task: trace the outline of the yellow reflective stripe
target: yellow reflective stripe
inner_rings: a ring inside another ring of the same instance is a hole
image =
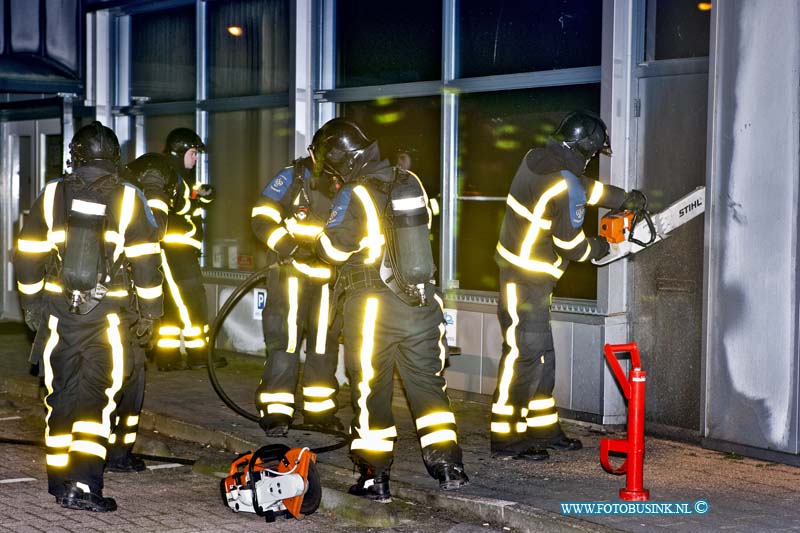
[[[52,412],[52,408],[48,401],[53,392],[53,378],[54,378],[51,360],[52,353],[59,342],[59,335],[57,330],[58,324],[58,319],[51,315],[48,320],[48,327],[50,334],[45,346],[43,353],[44,379],[44,383],[47,390],[47,394],[44,399],[44,403],[47,411],[45,419],[46,426],[45,437],[46,443],[50,433],[49,421]]]
[[[191,216],[194,217],[202,217],[205,213],[205,209],[202,207],[198,207],[193,211]]]
[[[569,250],[573,249],[586,239],[585,233],[581,230],[576,237],[569,241],[564,241],[554,236],[552,238],[555,245],[564,250]]]
[[[126,422],[126,426],[130,427],[138,425],[139,421],[139,416],[137,415],[132,415],[127,417]]]
[[[349,259],[353,252],[347,252],[337,249],[332,243],[329,237],[324,233],[320,236],[319,241],[325,254],[336,263],[343,263]]]
[[[496,433],[511,433],[510,424],[507,422],[491,422],[490,428],[491,432]]]
[[[181,331],[180,327],[174,326],[161,326],[159,329],[159,334],[162,335],[180,335]]]
[[[329,316],[329,302],[330,298],[328,285],[324,284],[321,288],[318,319],[315,346],[316,353],[321,354],[326,354],[326,349],[327,335]]]
[[[381,452],[392,452],[394,442],[390,440],[384,440],[370,439],[356,438],[352,440],[350,447],[351,450],[363,450]]]
[[[535,410],[541,410],[551,408],[555,406],[555,399],[552,397],[544,399],[537,399],[529,401],[528,409],[532,411]]]
[[[48,232],[48,240],[52,243],[54,248],[56,244],[65,242],[66,234],[65,230],[60,230],[56,231]]]
[[[426,209],[428,217],[428,221],[427,226],[430,231],[432,225],[432,221],[433,215],[439,213],[433,213],[433,207],[436,199],[429,200],[427,193],[419,177],[412,171],[408,170],[406,172],[415,178],[423,194],[424,202]],[[438,204],[436,204],[437,208],[438,210]]]
[[[455,418],[452,412],[442,411],[443,412],[432,413],[416,419],[416,428],[419,430],[433,425],[442,424],[455,424]]]
[[[179,315],[183,324],[184,328],[191,328],[192,324],[188,310],[184,302],[178,286],[173,277],[164,250],[161,251],[162,261],[162,267],[169,291],[179,312]],[[173,346],[164,346],[167,347],[175,347]],[[159,342],[159,346],[161,346],[160,341]]]
[[[492,414],[504,415],[509,416],[514,414],[514,407],[510,405],[501,405],[493,402],[491,410]]]
[[[157,298],[163,295],[163,290],[162,285],[158,285],[154,287],[143,287],[135,286],[136,295],[143,299],[152,299]]]
[[[299,285],[298,278],[292,275],[288,280],[289,306],[289,310],[287,316],[288,340],[286,351],[289,353],[294,353],[296,349],[297,339],[297,319],[299,303]]]
[[[48,229],[48,235],[52,230],[54,222],[53,218],[54,212],[54,205],[55,193],[59,182],[51,182],[46,185],[43,197],[43,212],[46,225]]]
[[[430,198],[429,203],[430,209],[433,216],[438,216],[440,213],[440,207],[438,201],[434,198]]]
[[[133,218],[133,214],[136,198],[136,189],[131,186],[127,185],[124,188],[118,231],[117,232],[120,237],[117,241],[113,257],[115,262],[123,252],[126,232],[128,226]]]
[[[17,249],[19,252],[30,253],[46,253],[52,250],[52,246],[51,242],[47,240],[43,241],[38,241],[23,239],[19,238],[17,242]]]
[[[191,340],[185,340],[183,345],[187,348],[201,348],[205,346],[206,344],[204,339],[195,339]]]
[[[292,407],[282,404],[269,404],[267,407],[267,414],[283,414],[289,416],[293,416],[294,410]]]
[[[197,249],[202,249],[202,243],[199,241],[188,236],[184,234],[168,234],[163,237],[163,242],[173,244],[182,244],[186,245],[191,246]]]
[[[114,243],[115,244],[124,245],[124,241],[120,235],[115,231],[111,230],[107,230],[104,234],[104,238],[106,242]]]
[[[128,291],[124,289],[119,289],[121,290],[116,290],[108,291],[105,296],[114,297],[123,297],[128,296]]]
[[[123,441],[124,444],[130,444],[135,442],[136,440],[137,434],[135,433],[127,433],[129,434],[125,434]]]
[[[520,422],[516,422],[515,427],[517,433],[523,433],[527,432],[528,424],[524,421]]]
[[[184,205],[177,212],[178,215],[185,215],[189,211],[191,207],[190,194],[190,190],[188,186],[184,180],[182,180],[183,188],[183,197]]]
[[[598,203],[603,193],[604,189],[604,184],[598,181],[595,181],[589,198],[586,205],[594,205]]]
[[[531,417],[527,418],[527,427],[542,427],[555,424],[558,422],[558,416],[556,412],[551,414],[539,416]]]
[[[115,398],[123,385],[124,363],[124,351],[121,334],[119,328],[121,322],[118,315],[114,313],[108,313],[107,318],[109,326],[107,330],[107,335],[109,343],[111,347],[111,383],[109,387],[104,390],[107,398],[107,403],[102,412],[101,422],[106,432],[106,438],[111,432],[111,417],[116,409],[116,405]]]
[[[377,211],[373,201],[366,188],[361,185],[357,185],[353,190],[363,206],[366,215],[367,235],[360,240],[360,249],[368,248],[367,258],[364,261],[365,264],[371,264],[381,257],[382,247],[386,241],[381,231],[379,219]]]
[[[107,438],[110,436],[110,427],[106,427],[101,423],[89,421],[75,421],[72,426],[72,433],[82,433],[94,435]]]
[[[48,282],[46,282],[44,287],[46,291],[57,293],[62,293],[63,291],[62,287],[54,283]]]
[[[326,267],[314,267],[292,260],[292,266],[300,272],[310,277],[320,279],[329,279],[331,276],[331,269]]]
[[[272,231],[267,240],[267,245],[270,249],[275,250],[275,247],[280,240],[285,236],[289,234],[285,227],[279,226]]]
[[[45,284],[44,280],[39,281],[39,282],[31,284],[24,284],[20,282],[17,282],[17,287],[19,292],[26,295],[31,295],[36,294],[44,288]]]
[[[525,259],[516,255],[509,251],[498,242],[496,249],[499,255],[505,259],[510,263],[525,270],[549,274],[557,279],[563,275],[563,271],[557,267],[561,264],[560,256],[555,263],[551,264],[541,261]]]
[[[157,254],[160,252],[160,246],[158,242],[152,243],[145,243],[129,246],[127,246],[124,248],[126,256],[129,258],[139,257],[144,255],[148,255]]]
[[[276,223],[280,223],[282,218],[280,212],[276,209],[269,206],[257,206],[252,209],[251,218],[255,218],[257,216],[263,216],[268,218],[272,220]]]
[[[551,228],[553,222],[540,217],[535,219],[535,215],[511,195],[509,194],[507,198],[506,203],[513,211],[527,220],[538,225],[539,228],[547,230]]]
[[[588,240],[587,242],[587,246],[586,250],[582,256],[578,260],[578,262],[583,262],[587,260],[591,254],[592,248],[591,249],[591,244]]]
[[[66,452],[62,454],[46,454],[46,462],[47,466],[56,467],[66,467],[69,462],[69,456]]]
[[[199,327],[193,327],[189,328],[185,328],[180,332],[186,337],[192,337],[197,336],[201,334],[201,328]]]
[[[270,403],[274,402],[281,403],[294,404],[294,395],[291,393],[260,393],[259,399],[261,403]]]
[[[420,439],[420,446],[423,448],[435,444],[443,442],[457,442],[456,432],[450,429],[443,429],[424,435]]]
[[[541,226],[538,221],[542,221],[548,202],[557,195],[567,190],[567,185],[565,180],[561,180],[546,190],[539,198],[531,214],[532,218],[531,224],[520,248],[519,256],[524,259],[530,258],[532,248],[538,236]]]
[[[111,434],[108,441],[110,445],[111,444],[115,444],[117,440],[117,438],[116,434]]]
[[[511,324],[506,331],[505,343],[509,346],[509,351],[503,361],[500,380],[498,388],[498,399],[492,407],[492,413],[508,415],[513,415],[513,406],[508,405],[510,388],[514,375],[514,365],[519,355],[519,351],[516,340],[516,330],[519,323],[519,317],[517,309],[518,302],[517,287],[516,283],[508,283],[505,288],[506,292],[506,303],[511,320]],[[496,409],[506,411],[501,413],[497,413]]]
[[[329,399],[319,402],[310,402],[306,401],[304,404],[303,409],[308,412],[321,412],[336,408],[335,402],[331,399]]]
[[[303,396],[311,398],[327,398],[335,393],[335,389],[328,387],[303,387]]]
[[[156,346],[163,348],[180,348],[181,344],[180,340],[174,339],[159,339]]]
[[[207,204],[212,202],[212,200],[208,198],[200,197],[199,200],[201,203],[205,203]]]
[[[359,435],[367,439],[389,439],[397,437],[397,431],[396,426],[390,426],[390,427],[378,430],[369,430],[365,431],[361,429],[357,429]]]
[[[446,327],[444,323],[440,323],[438,326],[439,332],[439,338],[437,343],[439,350],[440,368],[438,372],[437,371],[437,376],[442,376],[446,363],[446,351],[443,340],[445,336],[446,332]],[[442,385],[442,390],[445,391],[447,387],[447,383],[445,379],[443,387]]]
[[[75,440],[70,446],[69,452],[79,452],[99,457],[105,460],[106,456],[106,448],[103,446],[95,442],[83,440]]]
[[[360,353],[360,362],[362,377],[361,381],[358,385],[359,394],[356,402],[359,408],[359,416],[357,430],[362,437],[367,438],[367,434],[371,433],[369,421],[369,411],[367,405],[367,399],[370,394],[370,382],[374,377],[374,370],[372,366],[372,358],[374,346],[374,342],[375,324],[378,311],[379,303],[377,298],[371,297],[366,300],[365,311],[362,326],[362,341]]]
[[[300,223],[293,217],[284,221],[286,227],[291,234],[308,237],[315,237],[321,233],[324,228],[318,225]]]
[[[164,213],[168,213],[168,205],[164,201],[157,199],[149,199],[147,202],[148,206],[152,209],[164,212]]]
[[[66,448],[71,444],[72,440],[72,434],[64,434],[56,436],[46,435],[45,440],[45,446],[53,448]]]

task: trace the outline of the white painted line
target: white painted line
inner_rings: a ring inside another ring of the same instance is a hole
[[[0,480],[0,484],[7,484],[25,482],[33,481],[37,481],[36,478],[15,478],[13,479],[8,479]]]
[[[22,418],[21,416],[8,416],[10,417],[6,417],[0,418],[0,422],[7,421],[23,419]]]
[[[176,463],[164,463],[166,464],[151,465],[147,466],[148,469],[153,470],[163,469],[176,468],[177,468],[189,465],[185,465]]]

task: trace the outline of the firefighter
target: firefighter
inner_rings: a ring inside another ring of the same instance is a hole
[[[443,338],[445,329],[441,299],[430,282],[433,272],[429,235],[430,219],[424,187],[416,176],[381,160],[377,143],[367,138],[357,125],[338,117],[326,123],[315,135],[310,149],[316,168],[325,168],[345,182],[335,200],[329,221],[316,240],[316,252],[327,263],[339,266],[334,300],[341,303],[345,359],[350,381],[354,416],[351,426],[351,456],[361,475],[349,493],[380,501],[390,501],[389,481],[396,431],[392,415],[393,372],[397,368],[405,388],[415,422],[425,464],[429,473],[444,490],[456,489],[468,484],[457,439],[455,418],[451,410],[443,373],[446,354]],[[413,209],[412,218],[404,217],[397,235],[406,229],[413,234],[417,249],[400,249],[390,260],[387,247],[393,240],[388,221],[383,217],[392,188],[402,181],[404,190],[414,192],[408,199],[392,203],[393,208]],[[395,266],[413,261],[424,260],[427,279],[410,287],[398,282],[401,273]]]
[[[311,158],[300,158],[277,174],[264,189],[258,203],[252,210],[252,227],[257,237],[268,246],[271,261],[282,262],[281,266],[269,272],[266,304],[262,313],[262,325],[267,351],[267,357],[256,397],[256,404],[261,417],[260,424],[268,436],[286,436],[295,411],[294,393],[297,384],[299,352],[304,338],[306,343],[306,359],[304,364],[302,393],[304,423],[330,429],[342,429],[342,424],[336,416],[338,384],[335,374],[338,361],[338,329],[329,327],[329,319],[331,268],[315,259],[312,250],[315,238],[322,230],[329,217],[333,200],[340,183],[327,172],[314,173]]]
[[[214,199],[215,192],[212,186],[195,182],[194,172],[199,152],[205,151],[205,145],[195,132],[187,128],[177,128],[170,132],[166,140],[164,152],[180,177],[168,216],[167,231],[162,242],[162,258],[166,287],[165,312],[156,344],[155,359],[159,370],[178,370],[184,368],[180,355],[181,337],[187,354],[187,367],[192,368],[204,368],[206,364],[206,339],[209,327],[206,297],[199,261],[199,256],[202,250],[202,224],[205,207]],[[227,363],[221,356],[214,364],[219,368]]]
[[[145,470],[146,466],[142,459],[132,454],[138,432],[138,427],[145,391],[146,350],[153,348],[153,337],[147,337],[143,343],[143,332],[137,332],[139,325],[134,322],[138,306],[135,291],[132,291],[130,306],[128,312],[128,322],[135,324],[133,334],[129,336],[129,351],[132,362],[131,374],[125,377],[115,418],[116,424],[110,438],[106,469],[116,472],[133,472]],[[141,189],[154,216],[158,229],[159,241],[166,232],[169,207],[175,195],[180,178],[167,155],[156,153],[147,153],[126,166],[129,181]]]
[[[647,204],[644,194],[636,190],[628,192],[584,176],[588,163],[599,153],[611,156],[606,126],[600,118],[588,112],[575,111],[567,115],[543,148],[532,149],[525,156],[512,182],[495,257],[499,270],[500,291],[498,313],[503,339],[497,386],[493,396],[491,424],[491,451],[495,457],[512,457],[531,460],[543,460],[549,457],[547,448],[576,450],[582,447],[580,440],[566,437],[559,422],[553,391],[555,380],[555,358],[549,312],[553,289],[570,261],[586,261],[604,256],[609,252],[609,243],[601,238],[585,236],[583,227],[586,205],[641,210]]]
[[[64,508],[104,512],[116,510],[115,499],[103,496],[103,469],[117,401],[129,361],[126,352],[128,329],[123,321],[129,305],[129,286],[138,296],[137,329],[149,336],[162,312],[162,278],[159,268],[161,260],[157,225],[141,191],[118,177],[119,144],[113,132],[96,121],[78,130],[70,143],[73,173],[49,182],[37,199],[17,241],[14,265],[26,323],[37,332],[30,358],[42,368],[47,390],[45,444],[49,491]]]

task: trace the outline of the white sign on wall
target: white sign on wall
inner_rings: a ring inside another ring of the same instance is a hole
[[[446,326],[446,339],[449,346],[457,346],[456,340],[457,338],[457,313],[459,312],[455,309],[450,309],[444,308],[444,315]]]
[[[265,307],[267,298],[267,293],[266,289],[260,288],[255,288],[253,295],[253,320],[262,320],[262,312]]]

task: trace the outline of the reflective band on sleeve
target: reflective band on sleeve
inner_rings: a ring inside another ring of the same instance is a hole
[[[274,229],[270,235],[267,240],[267,246],[274,251],[277,244],[284,236],[288,235],[288,231],[282,226]]]
[[[573,249],[586,239],[585,233],[581,230],[576,237],[569,241],[564,241],[554,236],[552,238],[555,245],[564,250],[569,250]]]
[[[161,211],[168,214],[169,209],[167,204],[163,201],[158,199],[150,199],[146,202],[151,209]]]
[[[291,234],[306,237],[315,237],[321,233],[324,227],[311,224],[304,224],[297,222],[294,218],[290,218],[285,221],[286,227]]]
[[[331,399],[328,399],[321,402],[311,402],[307,401],[304,403],[303,410],[316,413],[325,411],[336,408],[335,402]]]
[[[396,199],[397,200],[392,200],[392,206],[393,210],[398,211],[407,211],[417,209],[426,208],[425,199],[422,195],[417,197]]]
[[[314,267],[292,260],[292,266],[300,272],[310,277],[320,279],[330,279],[331,275],[331,271],[330,268],[324,267]]]
[[[158,254],[160,251],[160,246],[158,242],[153,243],[146,243],[129,246],[127,246],[124,248],[126,256],[129,258],[139,257],[145,255]]]
[[[347,252],[337,249],[332,243],[328,235],[322,233],[319,239],[319,242],[325,254],[336,263],[343,263],[349,259],[353,252]]]
[[[420,446],[423,448],[435,444],[443,442],[457,442],[457,437],[455,431],[448,429],[443,429],[424,435],[420,439]]]
[[[45,282],[45,290],[49,292],[58,293],[62,293],[63,291],[62,287],[54,283],[49,282]]]
[[[592,250],[590,242],[587,241],[587,248],[586,250],[580,259],[578,259],[578,262],[583,262],[587,260],[591,254]]]
[[[105,216],[106,205],[92,202],[85,201],[78,199],[73,199],[71,205],[71,210],[79,213],[97,216]]]
[[[45,284],[44,280],[39,281],[39,282],[31,284],[24,284],[20,282],[17,282],[17,287],[19,292],[26,295],[31,295],[35,294],[39,292],[44,288]]]
[[[163,242],[173,244],[182,244],[186,245],[191,246],[199,250],[202,249],[202,243],[199,241],[188,236],[179,234],[168,234],[163,237]]]
[[[380,224],[377,210],[372,199],[367,190],[363,185],[359,185],[352,189],[360,201],[366,215],[367,232],[360,242],[361,249],[368,249],[367,256],[364,261],[365,264],[371,264],[381,257],[382,247],[385,242],[384,236],[381,232]]]
[[[291,393],[261,393],[258,400],[262,403],[271,403],[275,402],[279,403],[294,404],[294,395]]]
[[[445,424],[455,424],[455,418],[452,412],[442,411],[444,412],[432,413],[416,419],[416,426],[418,430],[434,425]]]
[[[137,296],[143,299],[154,299],[159,297],[163,295],[163,289],[161,285],[156,285],[158,286],[148,288],[136,286],[135,288]]]
[[[24,253],[48,253],[52,248],[52,243],[48,240],[42,241],[38,241],[19,239],[17,243],[17,250]]]
[[[252,209],[251,217],[254,218],[257,216],[263,216],[272,220],[276,223],[280,223],[282,218],[280,212],[272,207],[266,206],[257,206]]]
[[[587,202],[588,205],[593,205],[597,204],[602,196],[604,189],[604,184],[598,181],[595,181],[589,198]]]
[[[124,247],[127,228],[133,216],[135,203],[137,196],[136,190],[133,186],[126,185],[124,187],[121,212],[120,217],[118,231],[119,238],[116,242],[116,246],[113,257],[115,262],[122,254]],[[105,234],[108,236],[108,232]]]

